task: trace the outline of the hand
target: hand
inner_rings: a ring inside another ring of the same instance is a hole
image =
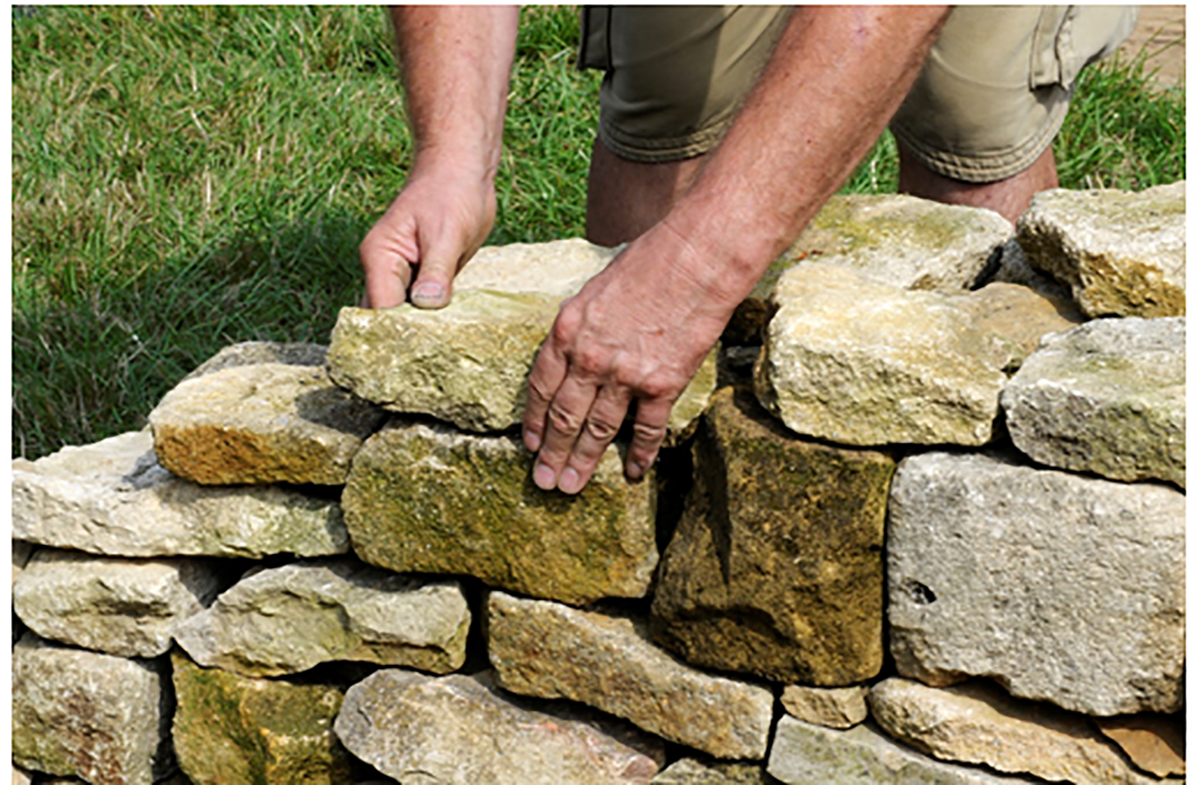
[[[495,192],[490,180],[467,172],[431,168],[426,170],[415,168],[403,190],[361,243],[359,253],[367,282],[361,307],[384,308],[399,305],[408,299],[419,308],[442,308],[450,302],[453,278],[484,242],[494,223],[496,211]]]

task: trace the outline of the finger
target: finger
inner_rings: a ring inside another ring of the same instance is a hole
[[[528,380],[526,405],[523,420],[522,436],[526,449],[535,453],[540,450],[544,437],[546,416],[550,403],[566,375],[567,364],[565,358],[555,347],[553,331],[539,350]]]
[[[657,456],[660,447],[665,437],[673,402],[667,398],[638,399],[633,426],[633,433],[627,454],[626,473],[630,479],[641,479],[647,472]]]
[[[452,282],[460,266],[461,244],[456,237],[438,236],[430,239],[422,245],[421,263],[416,272],[409,298],[415,307],[426,309],[438,309],[444,307],[450,303]]]
[[[399,305],[404,302],[412,274],[411,266],[407,259],[380,240],[380,236],[371,231],[359,247],[360,261],[366,277],[363,306],[370,308],[387,308]]]
[[[568,494],[578,493],[591,478],[605,450],[615,437],[622,423],[631,399],[629,388],[622,386],[605,386],[599,390],[558,481],[558,488]]]
[[[578,378],[568,375],[556,392],[547,409],[544,439],[535,464],[533,478],[537,487],[547,490],[555,488],[598,392],[598,386],[593,382],[581,382]]]

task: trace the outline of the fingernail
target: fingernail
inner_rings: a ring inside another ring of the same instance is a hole
[[[541,446],[541,439],[537,434],[529,430],[525,430],[523,434],[523,439],[526,449],[531,452],[537,452]]]
[[[577,493],[581,488],[580,478],[578,472],[572,468],[569,467],[564,470],[560,476],[558,484],[559,489],[566,493],[571,494]]]
[[[553,490],[556,486],[556,478],[552,469],[547,465],[543,463],[538,463],[535,467],[533,474],[533,480],[536,486],[543,490]]]
[[[412,289],[411,298],[415,305],[418,301],[436,303],[440,303],[445,297],[445,289],[442,285],[435,282],[423,282]]]

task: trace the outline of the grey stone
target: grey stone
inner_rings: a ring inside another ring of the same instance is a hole
[[[170,742],[171,691],[164,661],[132,660],[50,644],[27,632],[13,651],[12,737],[13,763],[24,768],[59,776],[74,775],[96,785],[149,785],[169,772],[173,764]]]
[[[778,781],[767,774],[764,767],[758,763],[703,761],[693,758],[682,758],[664,769],[651,781],[652,785],[771,785]]]
[[[350,546],[338,503],[276,486],[233,488],[202,487],[174,477],[157,463],[150,431],[125,433],[85,447],[69,447],[35,462],[17,459],[12,463],[13,537],[39,544],[108,555],[138,557],[193,555],[260,558],[267,554],[286,553],[309,556],[345,553]]]
[[[864,685],[839,688],[823,688],[800,685],[786,685],[780,701],[787,712],[792,716],[810,723],[838,729],[851,728],[868,717],[867,696],[869,689]]]
[[[645,730],[720,758],[761,759],[765,757],[773,707],[773,694],[764,687],[708,674],[685,665],[651,644],[638,622],[631,618],[575,609],[549,601],[520,599],[500,592],[491,592],[488,599],[488,653],[499,685],[513,692],[547,699],[568,698],[627,719]]]
[[[328,347],[322,345],[309,343],[283,343],[264,341],[249,341],[233,344],[222,349],[187,375],[180,381],[185,381],[227,368],[263,364],[279,364],[299,366],[324,366]]]
[[[334,726],[338,736],[353,754],[403,785],[423,785],[434,782],[449,785],[559,785],[563,783],[647,783],[663,764],[662,745],[615,720],[560,706],[543,705],[535,709],[530,702],[510,697],[492,686],[488,674],[430,677],[389,668],[378,672],[350,688]]]
[[[1159,479],[1186,486],[1186,423],[1185,317],[1150,319],[1135,318],[1099,319],[1047,338],[1010,381],[1000,397],[1010,434],[1017,447],[1036,461],[1054,467],[1094,473],[1117,480]]]
[[[363,441],[386,420],[385,412],[332,384],[324,368],[274,363],[230,367],[184,381],[168,392],[149,416],[159,463],[178,476],[206,485],[285,483],[339,485],[344,482],[351,460]]]
[[[164,653],[170,648],[174,631],[185,620],[204,609],[218,593],[221,581],[213,565],[197,559],[168,558],[137,560],[94,556],[72,551],[40,549],[13,586],[13,605],[20,619],[41,637],[88,649],[125,657],[153,657]]]
[[[1183,701],[1185,495],[1166,485],[1126,484],[1019,465],[997,456],[930,453],[904,459],[893,482],[888,520],[888,614],[892,651],[900,674],[939,687],[969,675],[986,675],[1002,683],[1013,695],[1052,702],[1069,710],[1103,716],[1141,711],[1175,711]]]
[[[1018,239],[1032,268],[1046,272],[1070,288],[1086,315],[1093,317],[1116,315],[1148,317],[1183,316],[1186,308],[1186,227],[1185,182],[1179,182],[1134,193],[1108,189],[1081,191],[1054,189],[1038,193],[1018,222]]]
[[[371,568],[347,557],[295,563],[276,568],[253,571],[219,597],[209,609],[192,617],[177,630],[176,641],[196,662],[207,667],[220,667],[247,677],[272,676],[303,671],[325,661],[348,660],[407,666],[438,673],[450,672],[463,665],[470,613],[460,585],[452,581],[427,582]]]

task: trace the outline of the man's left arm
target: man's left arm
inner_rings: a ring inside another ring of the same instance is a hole
[[[789,245],[870,149],[911,86],[949,11],[944,7],[802,6],[793,13],[768,64],[732,126],[691,189],[661,222],[642,235],[562,308],[531,372],[523,430],[525,447],[538,453],[532,478],[540,488],[576,493],[586,484],[632,403],[636,408],[625,470],[632,479],[642,478],[654,460],[665,435],[671,407],[719,337],[731,315],[772,261]]]

